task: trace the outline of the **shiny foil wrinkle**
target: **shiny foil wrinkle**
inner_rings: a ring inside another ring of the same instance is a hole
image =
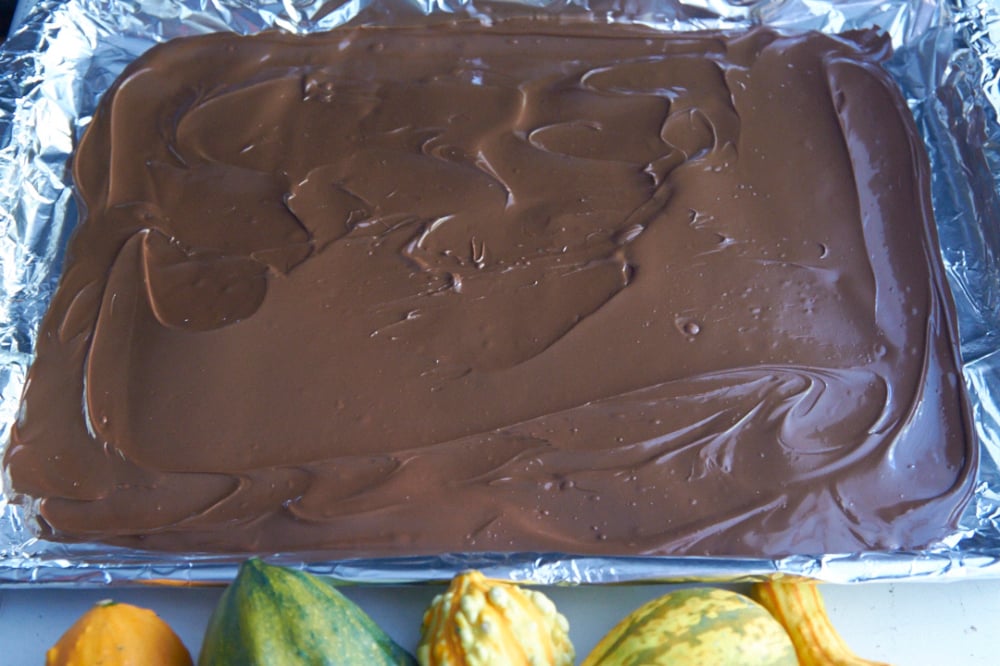
[[[950,535],[973,489],[977,450],[958,365],[954,314],[938,252],[922,142],[897,88],[879,64],[890,48],[876,33],[783,36],[771,31],[669,35],[637,27],[511,21],[490,28],[468,23],[412,28],[351,28],[302,37],[274,33],[193,37],[158,45],[128,67],[104,98],[74,156],[74,175],[86,216],[69,245],[63,276],[45,318],[5,462],[15,493],[40,500],[38,515],[47,538],[186,552],[308,551],[333,557],[540,551],[603,555],[780,556],[921,548]]]

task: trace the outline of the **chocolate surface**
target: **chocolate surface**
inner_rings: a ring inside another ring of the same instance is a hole
[[[664,35],[638,28],[514,22],[495,27],[359,28],[306,37],[217,35],[174,40],[134,62],[106,95],[74,158],[75,178],[87,216],[70,243],[64,275],[45,321],[5,464],[15,491],[36,500],[45,535],[168,550],[316,550],[338,556],[474,551],[774,555],[920,547],[948,533],[970,493],[977,457],[956,363],[955,334],[929,206],[927,164],[906,107],[878,62],[888,48],[876,36]]]

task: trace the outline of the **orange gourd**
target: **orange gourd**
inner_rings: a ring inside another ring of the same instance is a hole
[[[170,627],[151,610],[123,603],[103,600],[83,614],[46,653],[46,666],[192,666],[191,654]]]
[[[815,582],[806,580],[769,580],[752,586],[751,596],[767,609],[785,628],[792,640],[801,666],[889,666],[883,663],[867,660],[856,655],[837,632],[829,618],[822,596]]]

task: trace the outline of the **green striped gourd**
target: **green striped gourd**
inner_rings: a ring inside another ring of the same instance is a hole
[[[792,642],[783,627],[761,606],[746,596],[723,589],[703,587],[675,591],[643,605],[625,618],[606,635],[584,661],[582,666],[624,666],[628,664],[688,666],[797,666],[797,660]]]
[[[342,665],[389,666],[417,666],[414,658],[397,644],[358,607],[339,592],[326,580],[301,571],[266,564],[255,558],[242,564],[235,580],[222,595],[209,623],[198,661],[199,666],[285,666],[297,665],[324,666]]]

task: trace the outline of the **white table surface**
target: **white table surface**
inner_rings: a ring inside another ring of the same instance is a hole
[[[822,588],[832,620],[859,655],[901,666],[967,666],[1000,664],[1000,580],[961,580],[948,582],[874,583],[846,586],[826,585]],[[221,589],[107,589],[67,590],[39,589],[0,589],[0,666],[43,665],[45,651],[73,621],[96,601],[109,598],[154,608],[174,629],[197,658],[203,632]],[[674,588],[665,584],[568,588],[543,588],[570,621],[572,639],[581,657],[622,617],[638,605]],[[417,643],[421,614],[440,586],[348,588],[344,590],[401,644],[412,651]]]

